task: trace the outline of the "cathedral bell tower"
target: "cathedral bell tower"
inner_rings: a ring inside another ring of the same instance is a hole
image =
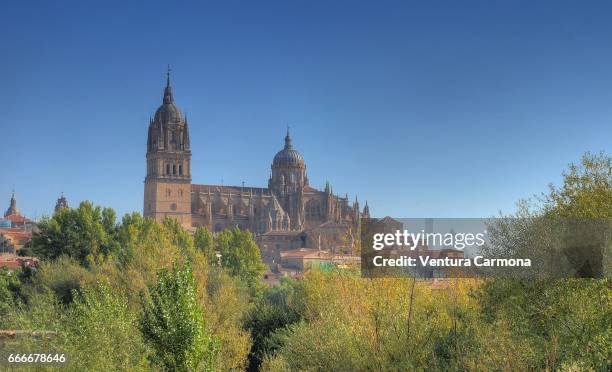
[[[154,117],[149,122],[146,158],[147,162],[147,174],[145,179],[143,215],[161,222],[166,217],[176,218],[185,228],[191,228],[191,185],[190,164],[191,156],[188,125],[186,120],[175,104],[170,79],[170,70],[168,67],[167,82],[164,92],[162,105],[156,110]]]

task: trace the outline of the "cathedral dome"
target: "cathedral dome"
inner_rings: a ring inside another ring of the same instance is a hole
[[[304,168],[305,164],[303,156],[297,151],[292,147],[291,138],[288,131],[285,140],[285,145],[284,149],[278,152],[275,156],[273,160],[273,167],[297,167]]]
[[[182,117],[180,112],[176,105],[172,102],[170,103],[164,103],[155,111],[154,121],[157,122],[170,123],[168,122],[177,123],[182,122]]]

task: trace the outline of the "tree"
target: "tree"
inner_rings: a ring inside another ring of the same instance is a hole
[[[87,265],[119,250],[119,245],[116,239],[117,227],[115,223],[115,213],[112,209],[95,206],[90,202],[84,201],[75,209],[61,208],[50,218],[45,218],[39,223],[32,240],[32,251],[38,257],[49,260],[54,260],[63,255],[73,258],[82,264]]]
[[[167,217],[163,220],[163,225],[166,229],[170,236],[172,243],[180,248],[185,251],[194,248],[194,242],[192,237],[182,226],[179,221],[173,218]]]
[[[239,277],[253,290],[258,290],[263,272],[265,271],[265,266],[261,259],[259,248],[253,239],[249,231],[236,228],[232,230],[226,230],[220,233],[216,240],[216,245],[221,257],[222,267],[227,269],[231,275]]]
[[[210,264],[217,264],[217,260],[216,253],[214,249],[214,236],[205,226],[201,226],[196,229],[194,236],[194,241],[195,247],[203,252],[207,258]]]
[[[140,370],[144,371],[149,369],[147,358],[150,352],[138,331],[135,314],[129,311],[127,299],[122,293],[114,290],[107,283],[98,282],[90,288],[87,288],[73,294],[75,300],[68,308],[62,320],[63,328],[54,345],[57,349],[65,351],[69,356],[69,362],[80,370],[98,370],[131,371]]]
[[[568,170],[563,173],[563,183],[561,187],[549,186],[550,192],[545,198],[546,203],[543,211],[563,217],[582,218],[612,218],[612,157],[602,152],[598,154],[587,153],[583,155],[579,164],[570,164]]]
[[[547,280],[543,279],[516,280],[500,279],[488,281],[475,293],[482,310],[482,319],[493,325],[506,324],[515,331],[509,336],[528,349],[522,354],[525,359],[525,369],[576,370],[605,370],[610,364],[610,351],[612,347],[612,329],[609,320],[612,316],[612,302],[611,281],[608,276],[598,280],[578,279]],[[512,255],[543,253],[540,258],[553,264],[555,271],[566,265],[570,269],[561,271],[578,277],[587,276],[597,277],[610,272],[610,246],[595,245],[595,248],[573,244],[568,236],[561,233],[569,227],[572,234],[578,232],[581,239],[610,235],[609,219],[612,215],[612,176],[611,157],[603,153],[596,155],[586,153],[579,164],[570,164],[569,169],[563,173],[563,183],[559,187],[551,185],[549,193],[542,198],[543,204],[538,208],[529,208],[525,201],[520,204],[519,213],[509,223],[504,221],[488,231],[492,241],[498,242],[498,247]],[[587,270],[577,258],[586,258],[593,264]],[[560,250],[547,250],[542,248],[560,246]]]
[[[300,320],[300,315],[290,303],[292,298],[299,289],[300,283],[292,279],[282,278],[280,285],[267,289],[251,310],[247,315],[244,322],[244,327],[250,331],[253,342],[249,358],[249,371],[257,371],[262,363],[266,355],[274,355],[281,345],[277,342],[277,338],[273,337],[274,333],[295,323]]]
[[[295,293],[289,292],[288,304],[300,315],[298,320],[283,326],[279,314],[272,317],[267,314],[260,315],[262,331],[273,330],[263,342],[265,355],[258,357],[262,362],[262,370],[307,370],[312,371],[345,370],[367,371],[428,370],[454,370],[479,370],[460,359],[479,344],[478,339],[467,328],[478,323],[469,321],[474,315],[474,301],[467,296],[472,284],[466,278],[466,284],[457,284],[447,289],[432,291],[426,282],[417,282],[403,278],[362,278],[355,272],[347,270],[334,270],[327,272],[312,270],[305,274]],[[474,360],[488,357],[475,350],[470,355]]]
[[[14,272],[12,272],[5,268],[1,268],[0,271],[0,317],[4,316],[10,309],[16,305],[16,295],[19,289],[19,281],[17,277]]]
[[[157,283],[150,287],[150,298],[142,297],[143,311],[140,321],[140,328],[145,340],[155,349],[156,353],[154,357],[165,369],[175,371],[191,371],[201,368],[205,370],[212,370],[218,350],[217,341],[207,331],[203,311],[198,307],[196,284],[190,266],[186,264],[181,266],[175,262],[172,272],[164,269],[158,273]]]

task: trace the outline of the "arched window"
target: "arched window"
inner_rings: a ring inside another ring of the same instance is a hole
[[[176,171],[176,165],[174,164],[172,165],[173,173],[172,171],[173,175],[176,175],[177,171],[176,173],[177,169]]]
[[[183,173],[183,169],[182,165],[179,165],[179,175],[181,175],[182,177]]]

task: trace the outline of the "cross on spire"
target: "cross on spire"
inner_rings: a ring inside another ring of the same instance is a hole
[[[167,73],[167,84],[164,90],[164,94],[163,103],[165,104],[169,104],[174,102],[174,100],[170,83],[170,74],[172,70],[171,71],[170,65],[168,65],[166,75]]]
[[[288,124],[287,126],[287,133],[285,139],[285,149],[291,149],[292,147],[291,139],[290,134],[290,128]]]

